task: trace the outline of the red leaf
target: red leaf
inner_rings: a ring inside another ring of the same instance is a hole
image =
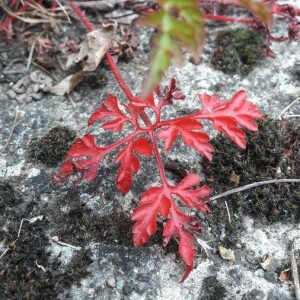
[[[177,186],[168,185],[163,187],[152,187],[143,194],[140,206],[134,210],[131,219],[136,222],[133,227],[133,241],[136,246],[141,246],[147,242],[151,236],[155,234],[157,227],[157,216],[158,212],[164,218],[170,217],[170,219],[165,226],[163,233],[164,239],[163,245],[166,246],[172,237],[179,237],[179,252],[186,265],[186,270],[182,280],[183,282],[193,268],[195,251],[194,246],[196,240],[191,233],[200,230],[199,222],[195,222],[194,218],[184,214],[178,210],[177,205],[171,195],[176,195],[185,203],[191,207],[195,207],[204,212],[208,212],[209,210],[206,204],[211,191],[208,187],[204,186],[196,190],[188,189],[200,183],[200,177],[191,173],[184,178]]]
[[[181,199],[183,203],[190,207],[194,207],[203,212],[208,212],[211,210],[207,207],[206,203],[211,193],[211,189],[205,185],[204,184],[201,188],[192,190],[193,189],[187,189],[199,183],[200,182],[200,178],[195,174],[190,173],[175,187],[173,188],[171,193],[176,195]]]
[[[216,95],[210,96],[206,94],[199,95],[199,100],[203,103],[203,108],[200,114],[199,113],[200,118],[204,118],[212,121],[216,130],[221,131],[235,142],[240,148],[246,148],[246,143],[245,139],[246,135],[243,130],[237,126],[242,126],[251,131],[257,131],[258,127],[254,120],[255,118],[260,119],[264,119],[257,106],[247,101],[247,95],[245,91],[241,90],[235,94],[229,102],[223,101]]]
[[[121,150],[117,156],[115,161],[117,164],[121,163],[121,166],[117,174],[116,179],[116,187],[124,193],[128,192],[131,186],[132,182],[132,175],[137,173],[139,169],[140,164],[138,158],[134,155],[134,151],[145,156],[152,156],[152,147],[149,143],[146,138],[140,138],[137,140],[131,141]]]
[[[157,227],[156,223],[157,221],[157,214],[159,213],[165,218],[168,216],[170,207],[170,199],[166,196],[162,187],[153,187],[148,190],[142,194],[140,206],[134,210],[131,219],[136,222],[132,228],[133,236],[133,241],[136,246],[140,246],[144,245],[148,241],[151,236],[155,234]]]
[[[134,150],[140,154],[141,154],[145,156],[152,156],[153,153],[151,144],[150,144],[146,138],[139,138],[138,140],[134,141]]]
[[[194,262],[195,251],[194,246],[196,243],[196,238],[188,232],[199,231],[200,227],[198,223],[195,223],[193,218],[182,213],[176,208],[172,208],[171,211],[171,218],[165,226],[163,233],[164,239],[164,246],[166,246],[171,238],[171,237],[175,236],[179,237],[179,253],[186,265],[185,272],[180,282],[182,282],[186,279],[193,268]]]
[[[108,121],[106,122],[101,125],[105,130],[108,130],[121,131],[123,127],[124,122],[131,122],[131,121],[127,116],[123,114],[118,105],[118,101],[116,97],[112,95],[109,95],[102,105],[92,114],[88,121],[88,125],[92,125],[96,122],[100,121],[107,118],[111,118],[114,120]]]
[[[171,149],[179,134],[181,134],[182,139],[185,144],[191,147],[195,148],[196,151],[203,155],[208,159],[211,160],[212,158],[213,147],[208,143],[210,139],[208,135],[199,131],[203,127],[201,123],[194,119],[185,118],[178,120],[172,122],[170,121],[169,125],[158,133],[157,138],[165,140],[165,147],[168,152]]]
[[[75,184],[84,179],[92,181],[96,178],[100,161],[105,156],[107,148],[105,147],[99,147],[96,145],[94,137],[90,134],[85,134],[81,139],[77,139],[70,149],[65,159],[71,159],[64,163],[57,174],[53,175],[53,179],[55,183],[62,182],[66,181],[68,177],[78,172],[82,174],[78,179],[74,181]]]

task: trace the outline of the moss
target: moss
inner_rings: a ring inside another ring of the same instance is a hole
[[[222,285],[216,278],[216,276],[209,276],[203,280],[202,286],[201,293],[198,298],[198,300],[221,300],[226,298],[227,292],[225,286]]]
[[[86,81],[91,89],[100,89],[104,88],[107,84],[108,80],[104,73],[100,72],[97,74],[91,74],[86,78],[83,80]]]
[[[76,138],[76,134],[74,131],[62,126],[58,126],[53,128],[43,137],[38,140],[34,139],[30,142],[29,147],[29,156],[34,159],[41,162],[46,165],[50,167],[55,166],[62,161],[75,138]]]
[[[245,228],[242,216],[240,214],[236,214],[233,207],[229,208],[231,219],[229,217],[224,201],[220,202],[218,206],[213,206],[212,213],[208,216],[207,221],[208,225],[213,233],[218,236],[222,236],[221,245],[227,248],[235,248],[237,243],[239,242],[239,233],[243,231]]]
[[[64,214],[61,216],[62,220],[56,221],[64,225],[56,230],[55,235],[57,235],[63,240],[68,243],[84,246],[88,242],[92,240],[95,242],[101,242],[107,244],[118,245],[133,246],[131,232],[132,223],[129,217],[122,212],[115,211],[110,214],[102,216],[95,213],[90,209],[85,207],[85,205],[75,205],[69,212]]]
[[[16,188],[14,182],[3,179],[0,179],[0,215],[6,217],[0,218],[0,228],[4,230],[0,230],[0,241],[2,241],[5,235],[5,231],[6,223],[9,219],[9,221],[17,220],[21,219],[17,212],[18,211],[17,206],[21,204],[22,202],[22,195],[20,191]]]
[[[263,47],[264,37],[259,33],[251,30],[247,30],[242,28],[237,29],[228,31],[222,31],[218,33],[217,38],[217,49],[213,52],[211,60],[212,65],[217,69],[227,74],[237,74],[246,75],[251,72],[258,62],[262,60],[263,56]]]
[[[240,176],[239,186],[261,181],[273,179],[278,177],[276,173],[279,167],[288,178],[299,178],[299,160],[297,161],[298,150],[300,146],[299,135],[299,125],[289,123],[289,125],[268,119],[259,123],[259,131],[254,134],[247,133],[247,150],[239,150],[233,143],[223,136],[219,135],[211,141],[216,151],[212,163],[203,162],[203,170],[207,177],[207,183],[217,194],[231,189],[235,187],[233,182],[231,182],[230,177],[233,172]],[[300,218],[300,212],[298,208],[300,203],[300,194],[299,185],[295,184],[272,184],[253,188],[243,192],[231,195],[228,204],[230,210],[239,215],[248,214],[258,218],[265,218],[271,222],[290,220],[298,221]],[[292,153],[289,158],[284,158],[283,154],[285,149]],[[222,203],[225,199],[220,199],[218,203]]]
[[[91,258],[91,252],[88,250],[82,250],[77,253],[65,269],[61,266],[60,261],[56,258],[49,260],[50,254],[46,247],[50,246],[48,237],[44,234],[47,223],[46,219],[32,224],[24,221],[20,236],[13,246],[11,243],[11,237],[17,235],[16,229],[10,229],[7,235],[8,239],[6,241],[7,245],[10,245],[10,250],[1,258],[0,275],[0,299],[56,299],[58,295],[66,289],[70,288],[72,284],[79,284],[81,279],[89,274],[87,270],[88,265],[92,262]],[[44,266],[44,270],[38,267],[38,265]]]
[[[15,187],[12,183],[7,180],[4,180],[0,179],[0,213],[2,216],[3,210],[7,207],[12,207],[19,204],[21,200],[21,196],[20,193]]]

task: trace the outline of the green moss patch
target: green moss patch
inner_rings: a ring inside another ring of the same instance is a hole
[[[62,161],[70,147],[72,143],[75,139],[76,135],[75,131],[71,130],[66,127],[58,126],[53,128],[43,137],[38,140],[34,139],[30,142],[29,147],[29,154],[31,158],[36,160],[50,167],[56,166],[60,162]]]
[[[298,123],[284,121],[268,120],[259,122],[259,131],[254,134],[248,134],[247,139],[247,150],[239,150],[230,140],[222,135],[219,135],[211,141],[215,149],[214,158],[211,163],[203,162],[203,170],[206,175],[206,183],[213,189],[216,194],[235,188],[236,185],[241,186],[256,182],[279,178],[300,178],[300,161],[299,156],[300,142],[299,131],[300,127]],[[223,208],[222,214],[224,218],[226,209],[224,203],[226,200],[232,215],[241,215],[245,214],[253,217],[266,219],[270,222],[285,221],[300,221],[300,189],[299,184],[282,183],[265,185],[247,190],[239,193],[233,194],[226,198],[219,199],[216,205]],[[232,181],[232,174],[239,176],[239,183]],[[217,213],[213,206],[213,215]]]
[[[251,72],[258,63],[263,59],[264,55],[263,47],[264,43],[264,39],[263,35],[258,32],[246,29],[239,28],[237,29],[228,31],[222,31],[218,33],[217,38],[217,43],[218,47],[213,53],[211,59],[211,63],[216,69],[221,71],[227,74],[237,74],[246,75]]]

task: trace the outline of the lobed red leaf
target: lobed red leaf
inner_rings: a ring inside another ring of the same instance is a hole
[[[132,175],[137,173],[140,167],[140,163],[138,159],[134,154],[134,151],[142,155],[147,156],[152,156],[152,147],[149,143],[146,138],[140,138],[136,140],[131,140],[118,154],[115,161],[117,164],[121,163],[121,166],[117,174],[116,179],[116,185],[118,189],[124,193],[128,192],[131,186],[132,182]]]
[[[217,95],[210,96],[206,94],[200,95],[198,96],[200,101],[202,102],[203,108],[198,116],[212,121],[215,129],[222,132],[234,141],[240,148],[246,148],[245,133],[239,126],[242,126],[251,131],[257,131],[258,127],[254,120],[255,119],[264,119],[257,106],[247,101],[247,95],[245,91],[239,90],[232,98],[230,102],[222,101]]]
[[[100,147],[96,145],[94,137],[90,134],[86,134],[81,138],[76,140],[74,144],[71,147],[66,157],[69,160],[60,167],[59,172],[53,175],[54,183],[64,182],[72,175],[77,173],[81,173],[81,175],[78,179],[72,182],[75,184],[84,179],[88,181],[92,181],[96,178],[100,161],[105,156],[107,149],[106,147]]]
[[[131,121],[120,109],[118,105],[118,101],[116,97],[112,95],[109,95],[106,99],[103,104],[101,104],[99,108],[94,112],[88,120],[88,125],[92,125],[96,122],[100,121],[107,118],[112,118],[113,120],[105,122],[100,126],[106,130],[121,131],[125,122],[131,122]]]
[[[157,214],[159,213],[165,218],[168,216],[170,207],[170,200],[164,191],[162,187],[153,187],[148,190],[142,194],[140,206],[135,209],[130,219],[136,222],[132,228],[133,237],[133,241],[136,246],[140,246],[144,245],[148,241],[151,236],[155,234],[157,227]]]
[[[212,157],[213,147],[209,143],[210,139],[208,135],[204,133],[199,131],[203,127],[201,123],[194,119],[185,118],[180,120],[170,121],[166,128],[161,129],[156,137],[165,141],[165,147],[168,152],[171,149],[179,134],[180,134],[184,143],[189,146],[194,148],[198,152],[204,156],[211,161]]]

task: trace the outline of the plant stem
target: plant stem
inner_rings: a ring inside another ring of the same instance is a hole
[[[0,31],[7,29],[8,29],[8,26],[16,19],[16,15],[17,15],[23,12],[27,9],[29,5],[32,0],[28,0],[27,2],[18,9],[15,13],[15,15],[10,16],[5,19],[1,24],[0,22]],[[16,5],[16,1],[13,1],[12,4],[12,6],[14,6]],[[0,7],[2,7],[3,8],[1,4]],[[4,4],[3,5],[4,7]]]
[[[223,197],[239,192],[252,188],[257,187],[262,185],[271,184],[276,183],[274,184],[281,183],[300,183],[300,179],[272,179],[274,180],[269,180],[265,181],[257,182],[250,184],[237,188],[233,189],[215,196],[210,198],[211,201],[216,200]]]
[[[77,15],[81,21],[90,32],[95,30],[94,27],[90,21],[86,18],[82,12],[78,7],[77,5],[72,2],[69,2],[69,4],[70,6]]]
[[[106,51],[106,58],[109,66],[115,78],[129,101],[132,102],[136,99],[135,98],[132,93],[128,86],[121,75],[111,55],[110,55],[109,51]],[[70,6],[77,15],[81,21],[90,32],[94,31],[94,27],[90,21],[86,18],[82,12],[78,7],[78,6],[71,2],[69,4]],[[146,126],[150,126],[152,124],[151,123],[145,112],[141,112],[140,115],[142,119]]]
[[[162,182],[162,185],[166,187],[167,186],[169,186],[169,184],[168,184],[164,168],[159,152],[155,137],[154,135],[154,131],[151,131],[147,134],[149,134],[151,140],[152,146],[154,152],[154,156],[155,156],[158,168],[160,177]]]
[[[134,97],[129,88],[120,74],[118,69],[112,57],[109,52],[110,51],[106,51],[106,58],[110,68],[121,88],[130,102],[134,101]],[[81,21],[90,32],[95,30],[94,26],[92,24],[84,15],[77,5],[71,2],[69,4],[70,6],[77,15]]]
[[[110,68],[120,86],[123,91],[130,102],[132,102],[136,99],[135,98],[124,80],[120,74],[120,73],[109,51],[107,51],[105,55]]]
[[[220,21],[221,22],[237,23],[250,24],[254,23],[256,22],[252,19],[239,19],[237,18],[224,16],[220,15],[204,14],[204,18],[208,20]]]

